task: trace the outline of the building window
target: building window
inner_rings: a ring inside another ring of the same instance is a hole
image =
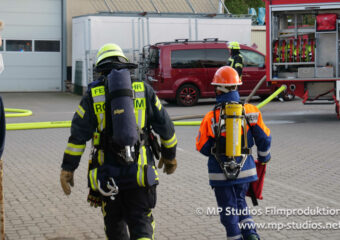
[[[32,51],[32,41],[30,40],[6,40],[6,51],[20,51],[18,52]]]
[[[34,51],[39,52],[60,52],[60,41],[44,40],[35,40],[35,44]]]

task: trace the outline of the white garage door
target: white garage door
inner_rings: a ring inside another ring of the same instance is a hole
[[[3,45],[0,51],[3,56],[5,68],[4,72],[0,76],[0,92],[11,92],[16,91],[20,92],[27,91],[61,91],[62,77],[62,53],[61,49],[62,29],[62,0],[1,0],[0,15],[0,19],[4,21],[5,27],[1,34],[3,39]]]

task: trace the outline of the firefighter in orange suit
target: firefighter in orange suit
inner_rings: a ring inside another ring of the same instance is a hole
[[[243,158],[241,166],[241,157],[235,157],[235,166],[239,166],[239,172],[231,178],[227,179],[230,168],[226,167],[228,162],[226,154],[218,155],[214,151],[219,147],[221,153],[226,153],[226,128],[222,127],[219,133],[215,127],[219,120],[219,116],[222,109],[215,109],[207,113],[202,121],[196,141],[196,149],[209,158],[208,163],[209,178],[210,184],[214,190],[218,206],[223,209],[220,215],[220,219],[226,230],[227,234],[227,239],[238,240],[255,240],[260,239],[256,231],[252,217],[248,214],[244,213],[243,209],[247,209],[247,205],[245,198],[250,182],[257,181],[257,174],[253,156],[250,153]],[[243,108],[246,121],[247,140],[249,149],[256,144],[257,150],[258,160],[263,163],[267,163],[271,157],[270,153],[271,139],[270,131],[263,122],[262,115],[256,106],[249,104],[245,104]],[[224,66],[217,70],[212,83],[215,87],[217,104],[240,103],[240,97],[236,87],[242,84],[238,74],[234,69],[228,66]],[[239,224],[243,224],[247,227],[240,227]],[[244,134],[241,141],[244,142]],[[232,138],[232,142],[236,141]]]

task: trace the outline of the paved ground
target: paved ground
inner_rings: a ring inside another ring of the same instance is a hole
[[[273,139],[272,154],[273,158],[268,166],[264,192],[264,200],[260,201],[260,207],[252,209],[256,223],[267,224],[265,229],[259,229],[262,239],[295,239],[299,240],[324,239],[339,240],[340,234],[340,210],[334,214],[333,209],[340,209],[339,175],[340,169],[339,149],[340,123],[336,118],[333,105],[303,106],[299,100],[289,102],[272,102],[262,109],[265,121],[272,131]],[[35,130],[8,131],[4,159],[4,180],[6,237],[10,240],[29,239],[67,240],[104,239],[103,222],[100,209],[90,208],[86,202],[87,190],[86,174],[89,146],[83,157],[80,166],[75,174],[75,186],[69,198],[64,195],[59,184],[59,176],[61,160],[70,129],[46,129]],[[225,233],[217,215],[206,216],[207,209],[215,207],[216,203],[213,193],[208,184],[206,158],[195,151],[194,140],[199,126],[183,127],[177,126],[176,131],[179,140],[177,157],[179,166],[175,174],[169,176],[161,174],[161,183],[158,188],[158,202],[154,213],[156,220],[156,240],[206,239],[225,240]],[[32,94],[6,93],[2,95],[5,107],[29,109],[35,113],[32,117],[7,119],[8,123],[19,122],[70,120],[81,97],[65,93],[42,93]],[[203,114],[211,109],[213,101],[205,101],[197,106],[190,108],[181,108],[174,105],[165,105],[171,116],[191,114]],[[268,211],[275,208],[287,211],[301,209],[290,217],[282,216],[278,210],[273,213]],[[327,225],[325,223],[334,223],[333,230],[315,230]]]

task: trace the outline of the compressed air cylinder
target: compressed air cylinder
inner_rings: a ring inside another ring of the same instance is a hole
[[[127,69],[123,69],[119,70],[113,69],[108,76],[108,88],[111,100],[110,101],[112,123],[113,137],[113,141],[117,144],[123,147],[128,146],[133,146],[137,143],[138,137],[137,126],[134,111],[134,106],[132,97],[127,93],[132,93],[132,90],[130,74]]]
[[[226,119],[226,156],[229,157],[234,157],[241,156],[241,137],[242,125],[241,127],[242,119],[242,110],[243,108],[241,104],[227,104],[225,107],[225,112],[227,116]]]

